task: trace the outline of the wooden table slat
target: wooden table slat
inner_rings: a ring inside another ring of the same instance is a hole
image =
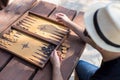
[[[3,67],[4,69],[4,67],[9,61],[12,57],[12,55],[5,51],[0,49],[0,69],[1,71]]]
[[[82,53],[84,49],[85,45],[80,39],[81,38],[79,38],[75,35],[70,34],[72,35],[68,37],[70,38],[66,39],[69,41],[71,47],[68,52],[67,54],[67,58],[63,61],[61,65],[62,65],[61,68],[61,70],[64,80],[68,80],[74,69]]]
[[[73,21],[74,22],[79,25],[79,26],[83,28],[83,32],[85,30],[84,17],[84,12],[79,12],[75,17]]]
[[[17,58],[13,58],[8,64],[0,73],[0,80],[29,80],[29,79],[35,71],[36,67],[30,64],[29,64],[23,60]]]
[[[85,43],[72,31],[71,31],[70,35],[67,40],[68,40],[71,47],[70,48],[67,55],[67,59],[65,59],[62,63],[61,70],[64,80],[68,80],[68,79],[72,73],[72,72],[77,64],[77,62],[78,62],[81,55],[85,47]],[[78,15],[76,15],[74,19],[72,20],[79,25],[84,25],[83,20],[83,13],[80,12]],[[79,26],[83,28],[85,27],[83,26]]]
[[[55,14],[58,13],[64,13],[65,14],[72,20],[76,14],[76,11],[75,10],[71,10],[61,6],[58,6],[53,12],[50,16],[49,18],[54,19],[52,20],[56,20]]]
[[[54,10],[56,7],[56,5],[51,3],[43,2],[45,1],[41,1],[28,12],[33,13],[37,15],[46,17],[50,15],[53,10],[54,12]]]
[[[50,62],[51,61],[49,61],[44,68],[45,69],[39,69],[35,76],[34,76],[33,80],[52,80],[52,66]]]

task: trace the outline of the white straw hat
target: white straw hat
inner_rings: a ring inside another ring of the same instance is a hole
[[[92,5],[86,12],[84,16],[85,23],[86,27],[86,29],[89,35],[96,44],[102,48],[108,51],[115,52],[120,52],[120,4],[118,3],[112,3],[108,4],[102,3],[99,3]]]

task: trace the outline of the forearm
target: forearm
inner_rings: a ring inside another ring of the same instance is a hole
[[[53,79],[51,80],[63,80],[63,79],[60,68],[61,67],[55,66],[53,68]]]
[[[66,27],[67,26],[74,32],[84,41],[86,42],[86,37],[83,32],[84,32],[84,28],[83,27],[78,25],[75,23],[71,21],[70,21],[66,23]]]
[[[101,48],[94,43],[90,38],[91,37],[85,36],[84,32],[83,34],[84,28],[71,21],[67,22],[66,24],[71,30],[72,28],[72,32],[73,31],[85,42],[89,44],[93,47],[100,51],[101,51]]]

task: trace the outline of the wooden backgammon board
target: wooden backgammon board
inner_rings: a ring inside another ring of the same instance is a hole
[[[52,20],[51,19],[40,16],[37,15],[31,12],[28,11],[14,23],[13,22],[12,26],[5,30],[0,37],[0,46],[1,48],[6,50],[28,61],[40,67],[41,68],[43,68],[49,59],[50,55],[54,49],[58,49],[59,47],[63,42],[69,33],[69,29],[61,24],[59,24]]]

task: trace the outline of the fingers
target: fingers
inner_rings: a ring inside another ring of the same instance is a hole
[[[54,50],[51,54],[50,58],[52,59],[55,58],[59,57],[58,51]]]
[[[55,14],[55,15],[57,19],[61,19],[66,16],[64,15],[66,14],[61,13],[59,13]]]
[[[59,51],[57,51],[57,54],[59,57],[60,62],[62,62],[61,52]]]
[[[60,62],[62,62],[63,58],[62,59],[61,52],[59,51],[57,51],[53,54],[59,58]]]
[[[55,66],[59,66],[59,68],[61,63],[59,55],[59,51],[54,50],[51,55],[50,58],[50,60],[54,67]]]
[[[57,13],[56,15],[55,13],[56,19],[57,21],[64,24],[66,20],[66,16],[67,17],[65,14],[61,13]]]
[[[51,56],[51,58],[55,56],[55,52],[56,54],[57,52],[55,49],[51,54],[50,58]]]
[[[60,53],[59,51],[55,50],[54,50],[51,55],[53,57],[59,57]]]
[[[57,13],[56,15],[55,13],[56,17],[61,17],[66,15],[62,13]]]
[[[62,59],[60,56],[61,56],[61,52],[56,50],[54,50],[51,55],[50,58],[51,61],[60,60],[61,63]]]
[[[53,52],[53,56],[57,56],[56,57],[58,56],[57,52],[58,53],[55,49]]]

